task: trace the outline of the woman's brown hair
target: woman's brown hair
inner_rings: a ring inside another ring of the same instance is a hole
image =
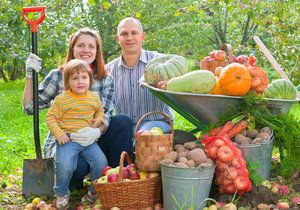
[[[70,36],[68,44],[68,48],[66,58],[66,60],[64,64],[59,67],[62,72],[67,62],[73,59],[74,59],[74,51],[73,53],[74,46],[76,42],[81,35],[88,35],[94,38],[95,38],[96,43],[97,47],[96,58],[93,62],[92,64],[94,72],[95,78],[96,79],[98,80],[106,77],[108,74],[107,70],[106,70],[103,56],[102,47],[102,42],[101,37],[99,33],[86,27],[80,29],[74,33]]]

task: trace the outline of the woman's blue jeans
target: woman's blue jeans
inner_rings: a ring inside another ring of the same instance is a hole
[[[56,155],[55,159],[56,171],[55,169],[56,177],[56,182],[54,187],[54,191],[56,195],[61,196],[69,194],[69,186],[73,173],[76,169],[78,164],[77,165],[79,154],[87,162],[90,168],[90,177],[92,181],[98,179],[101,175],[102,168],[107,165],[107,160],[104,154],[99,147],[95,141],[93,144],[86,146],[82,146],[74,141],[70,141],[63,145],[56,143]],[[95,192],[91,184],[89,191]]]
[[[120,156],[123,151],[127,151],[131,156],[133,153],[133,124],[131,119],[126,115],[121,115],[121,114],[112,117],[108,128],[104,134],[100,138],[97,142],[107,159],[109,166],[114,167],[119,166]],[[74,172],[70,184],[70,189],[79,189],[83,188],[83,180],[85,176],[89,173],[89,165],[82,156],[79,156],[78,161],[77,168]]]

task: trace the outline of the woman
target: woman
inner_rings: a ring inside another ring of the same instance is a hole
[[[106,156],[108,161],[108,165],[115,168],[119,163],[120,155],[123,150],[132,153],[133,126],[131,119],[125,115],[118,115],[112,116],[115,104],[115,92],[113,80],[105,68],[102,50],[102,45],[100,35],[96,32],[88,28],[82,28],[71,35],[69,39],[67,54],[65,63],[57,69],[52,70],[40,84],[38,92],[39,96],[38,100],[40,109],[49,108],[53,99],[64,90],[62,76],[63,69],[67,62],[73,59],[78,59],[86,61],[93,70],[94,82],[89,90],[96,92],[103,104],[105,112],[105,122],[97,126],[98,128],[89,127],[86,132],[80,135],[92,137],[96,129],[100,130],[102,135],[97,142],[100,147]],[[23,109],[26,114],[33,114],[33,91],[32,70],[38,72],[41,68],[41,60],[36,56],[31,53],[26,62],[26,83],[23,98]],[[71,183],[71,188],[78,188],[82,187],[82,181],[84,177],[89,171],[89,166],[82,156],[79,156],[77,168],[73,175]],[[44,157],[49,158],[54,157],[56,152],[55,143],[55,138],[49,132],[44,147]]]

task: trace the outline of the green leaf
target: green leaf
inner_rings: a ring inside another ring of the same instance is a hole
[[[89,5],[95,5],[95,0],[88,0]]]
[[[104,8],[107,10],[111,7],[111,3],[110,3],[106,1],[104,1],[103,4]]]

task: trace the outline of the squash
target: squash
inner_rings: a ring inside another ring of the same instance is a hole
[[[169,54],[167,55],[162,55],[158,57],[154,58],[146,65],[144,75],[145,81],[149,84],[156,87],[157,83],[164,80],[168,80],[175,77],[180,76],[188,72],[188,64],[187,60],[183,57],[178,55]]]
[[[220,88],[220,84],[218,79],[216,76],[216,83],[212,91],[208,92],[211,94],[215,94],[224,95],[224,93],[222,89]]]
[[[297,91],[295,87],[291,81],[286,79],[276,79],[278,80],[273,80],[267,87],[264,91],[264,94],[266,98],[272,98],[283,99],[294,100],[296,97]]]
[[[238,96],[242,96],[246,94],[247,94],[250,89],[251,81],[251,77],[249,71],[244,65],[237,63],[232,63],[223,68],[219,77],[219,81],[220,87],[223,91],[225,95]]]
[[[210,92],[214,87],[216,82],[216,79],[214,75],[211,71],[207,70],[195,70],[190,72],[189,72],[181,76],[170,79],[167,84],[167,90],[176,92],[180,92],[197,93],[201,94]]]

